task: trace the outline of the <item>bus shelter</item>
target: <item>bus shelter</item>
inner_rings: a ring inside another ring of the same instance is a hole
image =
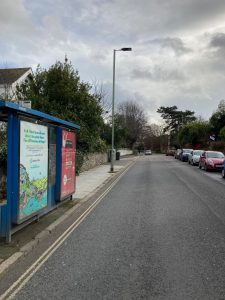
[[[80,129],[80,126],[38,111],[32,109],[28,109],[10,102],[0,101],[0,208],[0,237],[5,238],[7,242],[11,242],[11,235],[15,232],[56,207],[59,202],[72,197],[75,190],[75,167],[76,145],[76,131]]]

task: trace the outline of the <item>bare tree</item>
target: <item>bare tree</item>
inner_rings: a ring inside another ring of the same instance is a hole
[[[99,80],[94,79],[93,81],[92,79],[92,86],[93,94],[95,97],[99,102],[102,108],[102,117],[106,120],[109,118],[111,110],[112,110],[112,104],[110,96],[109,98],[109,94],[106,90],[103,83],[98,81]]]
[[[163,135],[164,131],[164,129],[163,125],[158,125],[153,123],[153,124],[148,125],[147,127],[148,131],[148,135],[152,136],[156,136],[157,137]]]
[[[143,131],[145,126],[147,122],[147,120],[144,112],[139,105],[132,101],[127,101],[124,103],[120,104],[119,108],[118,109],[118,115],[119,115],[124,127],[126,128],[128,133],[127,136],[127,141],[130,147],[132,148],[134,147],[136,143],[138,143],[142,142],[143,138]]]
[[[144,144],[146,149],[151,149],[154,151],[159,152],[163,152],[163,150],[165,150],[166,145],[166,141],[165,143],[166,136],[164,132],[164,126],[162,125],[152,124],[145,126],[144,135]]]

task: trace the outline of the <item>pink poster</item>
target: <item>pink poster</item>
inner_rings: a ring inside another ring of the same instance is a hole
[[[75,139],[75,133],[63,129],[62,134],[62,152],[61,173],[61,193],[60,198],[61,200],[69,196],[75,192],[75,154],[76,150]]]

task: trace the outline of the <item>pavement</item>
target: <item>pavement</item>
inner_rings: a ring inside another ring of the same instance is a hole
[[[115,176],[130,164],[135,158],[133,155],[128,157],[122,158],[118,161],[115,161],[114,168],[114,172],[110,172],[110,164],[108,163],[101,165],[84,172],[80,173],[80,175],[76,177],[76,191],[73,195],[73,200],[67,201],[59,204],[56,209],[45,215],[38,220],[31,223],[27,226],[18,231],[13,234],[11,243],[7,244],[3,241],[0,241],[0,274],[16,261],[17,259],[31,251],[46,235],[51,233],[57,226],[67,218],[78,208],[81,203],[86,201],[105,185]]]

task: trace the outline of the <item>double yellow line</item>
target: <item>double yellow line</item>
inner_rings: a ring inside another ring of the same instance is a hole
[[[49,248],[30,266],[23,275],[18,278],[18,280],[13,283],[13,285],[0,296],[0,300],[6,300],[13,299],[15,296],[31,278],[40,268],[48,259],[61,245],[71,234],[85,219],[100,202],[109,192],[117,183],[125,173],[129,170],[132,165],[133,167],[134,161],[132,164],[128,166],[108,188],[97,198],[79,218],[70,225],[67,229]]]

